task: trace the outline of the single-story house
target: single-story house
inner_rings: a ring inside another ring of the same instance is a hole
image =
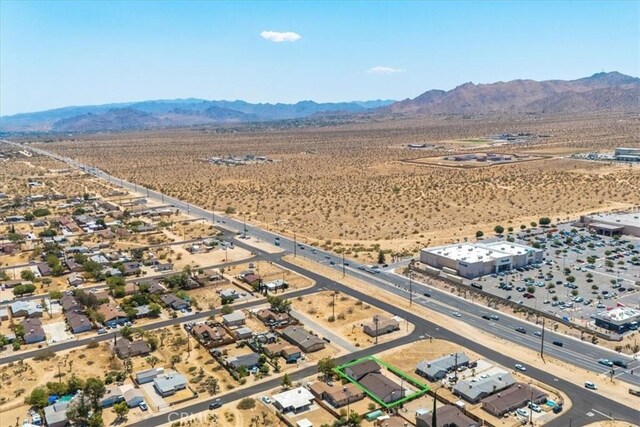
[[[286,363],[296,363],[298,359],[300,359],[302,355],[301,351],[298,347],[290,345],[284,347],[281,352],[281,356],[285,359]]]
[[[227,363],[232,369],[237,370],[244,366],[247,370],[251,370],[255,368],[259,365],[260,355],[252,352],[248,354],[235,357],[231,357],[227,359]]]
[[[436,408],[437,426],[432,426],[432,418],[433,414],[429,412],[417,415],[416,418],[416,427],[438,427],[445,426],[468,427],[479,427],[480,423],[477,422],[465,415],[461,409],[452,405],[446,405]]]
[[[24,343],[29,344],[40,342],[46,340],[46,335],[44,330],[42,327],[42,323],[39,319],[35,318],[28,318],[22,321],[22,325],[24,329]]]
[[[182,375],[174,371],[169,371],[164,374],[153,379],[153,383],[154,387],[158,394],[164,397],[169,396],[174,394],[178,391],[186,388],[187,382],[186,378]]]
[[[331,386],[324,382],[319,381],[311,384],[309,388],[314,395],[318,398],[326,401],[336,408],[339,408],[346,405],[363,399],[365,395],[364,391],[356,385],[352,383],[343,384],[333,382]]]
[[[45,277],[51,275],[51,269],[48,264],[49,263],[44,262],[40,262],[36,266],[41,277]]]
[[[505,372],[497,372],[485,378],[476,379],[476,381],[466,380],[460,382],[455,385],[453,390],[454,394],[460,396],[471,403],[475,403],[493,394],[500,392],[516,383],[515,379],[509,374]]]
[[[254,274],[248,274],[244,276],[243,279],[246,283],[252,286],[256,286],[259,282],[260,281],[260,277],[258,275]]]
[[[70,286],[78,286],[84,283],[84,278],[78,273],[71,273],[67,279]]]
[[[166,294],[159,297],[165,305],[170,307],[175,310],[179,310],[187,308],[189,305],[189,303],[173,294]]]
[[[42,308],[38,308],[36,303],[33,301],[17,301],[9,305],[10,310],[13,318],[21,317],[36,318],[42,317],[43,313]]]
[[[144,396],[141,390],[130,385],[124,390],[123,394],[124,400],[130,408],[136,407],[137,406],[144,401]],[[121,390],[127,386],[121,386]]]
[[[65,312],[71,312],[82,311],[84,308],[73,295],[66,294],[61,297],[59,301]]]
[[[257,318],[268,326],[276,324],[287,324],[290,320],[290,316],[286,313],[278,313],[273,311],[269,309],[265,309],[258,311]]]
[[[285,280],[279,279],[278,279],[264,284],[262,285],[269,291],[274,292],[278,290],[279,289],[285,288],[286,284]]]
[[[303,387],[299,387],[274,395],[272,398],[274,402],[274,406],[281,411],[285,413],[288,412],[299,413],[309,409],[314,399],[313,395],[310,391]]]
[[[374,319],[370,322],[365,323],[363,326],[364,333],[370,336],[374,337],[386,334],[395,331],[399,330],[399,321],[395,319],[382,316],[374,316]]]
[[[157,264],[154,268],[155,271],[158,272],[170,271],[173,270],[173,264],[169,263],[160,263],[162,264]]]
[[[142,340],[135,341],[131,341],[126,338],[121,338],[116,341],[115,350],[118,356],[122,359],[124,359],[128,357],[132,357],[146,355],[151,352],[151,347],[146,341]]]
[[[9,309],[6,307],[0,307],[0,321],[10,320],[9,319]]]
[[[90,331],[94,327],[91,321],[84,313],[72,311],[73,312],[67,312],[66,315],[67,321],[72,332],[74,333],[78,333]]]
[[[127,322],[128,318],[125,312],[118,306],[110,304],[103,304],[98,307],[97,312],[103,316],[104,320],[104,324],[112,327],[119,324],[123,324]]]
[[[110,262],[104,255],[100,254],[96,254],[89,257],[89,261],[90,260],[101,265],[106,265],[110,264]]]
[[[235,336],[237,340],[250,338],[253,336],[253,332],[250,328],[246,327],[240,327],[234,331]]]
[[[383,373],[372,372],[361,378],[358,382],[361,386],[367,389],[382,401],[386,403],[391,403],[405,397],[405,389],[398,384],[382,374]]]
[[[65,402],[61,402],[50,405],[44,408],[45,419],[47,427],[63,427],[67,426],[68,422],[66,413],[69,401]]]
[[[293,326],[289,326],[284,329],[281,332],[282,337],[289,342],[301,348],[305,353],[309,353],[321,350],[325,347],[325,341],[310,333],[301,327]]]
[[[140,270],[140,263],[136,261],[130,261],[122,264],[122,266],[124,271],[123,275],[124,274],[125,276],[134,275],[141,271]]]
[[[83,271],[83,265],[79,263],[74,260],[74,258],[67,258],[65,262],[66,265],[68,269],[72,272],[79,273]]]
[[[146,317],[150,316],[150,309],[149,305],[144,305],[140,306],[134,307],[134,309],[136,313],[135,317],[138,318]]]
[[[99,403],[99,406],[103,408],[112,406],[116,403],[118,403],[124,400],[123,394],[121,390],[121,387],[116,384],[110,384],[105,386],[105,393],[98,403]]]
[[[366,359],[356,364],[351,365],[344,368],[344,373],[349,377],[355,381],[358,381],[368,374],[373,373],[381,373],[381,366],[374,360],[370,359]]]
[[[235,311],[229,314],[222,315],[222,322],[225,326],[229,327],[238,326],[245,324],[245,314],[241,311]]]
[[[544,392],[527,384],[521,383],[516,383],[508,388],[490,396],[482,400],[482,409],[497,417],[501,417],[507,413],[524,406],[530,401],[536,404],[546,403],[548,395]]]
[[[148,383],[152,381],[157,377],[164,374],[164,368],[159,367],[157,368],[153,368],[135,373],[135,382],[139,384],[143,384]]]
[[[110,269],[106,269],[104,273],[107,277],[122,277],[123,274],[122,273],[119,269],[115,268],[108,268]]]
[[[416,369],[417,374],[430,380],[431,381],[437,381],[445,377],[447,373],[456,369],[456,367],[468,366],[469,362],[468,356],[463,352],[456,353],[452,353],[430,361],[422,361],[417,364]]]
[[[192,327],[192,333],[205,348],[207,349],[224,345],[234,342],[234,338],[228,334],[228,333],[223,327],[216,325],[211,326],[205,323],[199,323]]]

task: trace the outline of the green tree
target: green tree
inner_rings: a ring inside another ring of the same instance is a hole
[[[494,227],[494,230],[496,234],[502,234],[504,231],[504,227],[500,225],[498,225]]]
[[[289,378],[288,373],[285,373],[281,381],[281,386],[285,389],[287,389],[291,387],[292,383],[291,379]]]
[[[26,403],[35,407],[39,409],[43,409],[44,407],[48,405],[48,392],[46,387],[41,386],[34,389],[29,396],[25,399]]]
[[[531,294],[535,293],[535,287],[533,286],[528,286],[527,288],[527,292]]]
[[[576,279],[575,278],[574,276],[567,276],[566,278],[567,282],[572,283],[574,283]]]
[[[153,356],[146,357],[145,360],[153,369],[155,366],[159,361],[158,357],[151,355]]]
[[[27,294],[31,294],[35,292],[36,288],[36,286],[32,284],[22,284],[14,287],[13,290],[14,295],[19,296]]]
[[[483,231],[479,230],[475,233],[476,238],[478,238],[478,239],[484,236],[484,235]]]
[[[230,306],[231,305],[226,304],[222,306],[221,313],[225,315],[230,314],[235,310]]]
[[[378,264],[384,264],[386,260],[385,254],[381,249],[378,253]]]
[[[538,222],[539,222],[540,225],[545,225],[545,226],[550,224],[551,223],[551,219],[547,217],[541,217]]]
[[[330,357],[326,357],[319,360],[317,364],[318,373],[320,373],[324,376],[325,380],[329,380],[333,377],[335,365],[335,360]]]
[[[86,380],[83,390],[92,403],[94,410],[98,410],[99,406],[98,401],[105,395],[106,389],[103,381],[98,378],[91,377]]]
[[[537,225],[538,224],[534,221],[533,221],[530,223],[531,227],[535,228]]]
[[[161,311],[161,308],[159,304],[155,303],[150,303],[149,306],[149,312],[152,317],[156,317],[160,315]]]
[[[35,281],[36,277],[33,271],[29,270],[22,270],[20,274],[21,278],[24,280],[33,281],[31,282]]]
[[[170,361],[172,368],[176,368],[175,367],[176,364],[181,362],[182,360],[181,356],[176,354],[170,357]]]
[[[218,381],[216,378],[212,377],[208,377],[206,381],[205,382],[205,388],[207,392],[211,395],[213,395],[217,393],[218,389]]]
[[[121,420],[125,418],[129,411],[129,408],[126,402],[122,402],[116,403],[113,405],[113,409],[117,417],[117,420]]]

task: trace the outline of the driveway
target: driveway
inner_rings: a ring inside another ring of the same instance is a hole
[[[67,326],[65,322],[54,322],[56,323],[43,324],[43,329],[48,337],[47,341],[49,344],[54,343],[65,341],[74,338],[66,330]]]
[[[156,391],[153,385],[153,381],[145,384],[141,384],[140,387],[143,391],[146,398],[146,401],[150,406],[156,410],[160,410],[169,406],[169,405]]]

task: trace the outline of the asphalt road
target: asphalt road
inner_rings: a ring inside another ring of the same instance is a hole
[[[218,225],[231,230],[240,230],[265,241],[273,241],[277,235],[280,239],[282,249],[331,265],[332,260],[336,269],[342,269],[340,257],[317,250],[312,254],[313,247],[305,244],[296,247],[294,240],[258,228],[233,219],[217,215],[190,204],[108,175],[97,169],[79,164],[73,160],[40,150],[31,148],[32,150],[68,163],[132,191],[147,192],[147,196],[169,203],[188,213],[208,219],[221,221]],[[638,411],[611,400],[606,397],[549,374],[542,370],[527,366],[527,375],[554,386],[567,394],[573,402],[573,407],[548,425],[553,426],[567,426],[569,418],[579,426],[610,417],[632,422],[640,422]],[[280,264],[294,271],[312,278],[318,286],[350,294],[368,303],[407,319],[416,325],[414,332],[400,340],[383,344],[390,348],[415,340],[422,336],[428,335],[458,343],[506,367],[513,367],[517,361],[482,345],[475,341],[470,341],[451,331],[389,304],[345,287],[313,272],[281,260]],[[462,319],[481,329],[530,348],[536,348],[539,344],[528,334],[515,335],[515,325],[520,325],[531,330],[531,323],[501,315],[500,326],[496,322],[478,321],[477,316],[486,308],[421,284],[414,284],[429,290],[437,303],[456,308],[462,315]],[[600,365],[583,357],[583,355],[613,359],[611,352],[587,343],[576,341],[562,348],[551,346],[546,350],[546,354],[568,362],[597,372]],[[397,292],[406,293],[407,279],[388,273],[374,275],[349,267],[344,268],[345,273],[366,280],[370,283]],[[272,388],[279,382],[273,379],[273,384],[269,382],[225,395],[233,400]],[[206,410],[209,406],[204,402],[185,407],[182,412],[193,413]],[[169,421],[167,413],[144,421],[142,425],[147,426]],[[626,381],[638,384],[637,377],[624,372],[618,376]],[[168,320],[172,324],[188,321],[189,316]],[[250,247],[255,252],[267,259],[274,259],[273,255],[267,254]],[[379,346],[361,351],[363,356],[367,351],[378,352],[385,349]],[[299,371],[295,378],[303,377],[313,372]],[[429,306],[430,302],[424,299],[417,302]],[[553,334],[549,333],[547,340],[554,341]],[[192,315],[195,319],[201,317],[202,313]],[[433,304],[433,309],[438,310],[442,309]],[[239,239],[236,244],[242,247],[242,243]],[[75,341],[69,344],[82,345]],[[356,358],[354,353],[348,358]],[[223,402],[231,401],[225,397]],[[102,340],[111,338],[106,336]],[[7,363],[1,359],[0,363]]]

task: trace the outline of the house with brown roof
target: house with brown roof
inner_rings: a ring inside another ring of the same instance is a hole
[[[84,313],[72,311],[73,312],[67,312],[66,315],[67,321],[72,332],[74,333],[78,333],[90,331],[94,327],[91,321]]]
[[[324,382],[319,381],[311,384],[309,388],[312,393],[318,398],[326,401],[336,408],[339,408],[346,405],[360,400],[365,397],[364,391],[356,385],[352,383],[348,383],[344,385],[337,383],[333,383],[330,385]]]
[[[40,319],[34,318],[26,318],[21,324],[24,330],[24,343],[29,344],[40,342],[46,340],[46,335],[44,330],[42,327],[42,323]]]
[[[297,346],[305,352],[309,353],[321,350],[325,347],[325,341],[310,333],[300,326],[289,326],[281,331],[281,335],[284,339],[292,344]]]
[[[381,373],[381,366],[375,361],[371,359],[367,359],[358,363],[344,368],[344,373],[348,376],[355,381],[359,381],[361,379],[366,375],[370,373]]]
[[[222,327],[218,325],[210,325],[206,323],[200,323],[193,326],[192,331],[193,335],[197,338],[201,345],[207,349],[217,347],[235,342],[235,339]]]
[[[73,295],[66,294],[61,297],[59,301],[65,312],[82,311],[84,308]]]
[[[482,400],[482,409],[497,417],[501,417],[505,414],[526,405],[531,401],[536,404],[540,404],[547,401],[548,394],[530,385],[522,383],[516,383],[510,387],[486,398]]]
[[[395,319],[377,315],[371,322],[368,322],[363,325],[363,332],[372,337],[383,335],[391,332],[399,330],[399,321]]]
[[[128,357],[132,357],[146,355],[151,352],[151,348],[149,344],[143,340],[131,341],[126,338],[121,338],[116,341],[115,350],[118,356],[122,359],[124,359]]]
[[[480,423],[477,422],[465,415],[461,409],[452,405],[446,405],[436,408],[437,426],[433,426],[432,419],[433,414],[430,412],[416,416],[416,427],[438,427],[445,426],[468,427],[479,427]]]
[[[103,316],[105,325],[112,327],[119,324],[123,324],[127,322],[128,318],[125,312],[119,306],[111,304],[103,304],[98,307],[97,312]]]
[[[386,403],[391,403],[405,397],[406,390],[394,381],[380,373],[373,372],[365,375],[358,382],[360,385],[368,390],[380,400]]]
[[[278,313],[273,311],[269,309],[265,309],[258,311],[257,316],[260,321],[267,325],[280,324],[287,324],[290,320],[290,316],[286,313]]]
[[[189,303],[173,294],[165,294],[160,297],[161,301],[167,306],[175,310],[180,310],[188,307]]]

